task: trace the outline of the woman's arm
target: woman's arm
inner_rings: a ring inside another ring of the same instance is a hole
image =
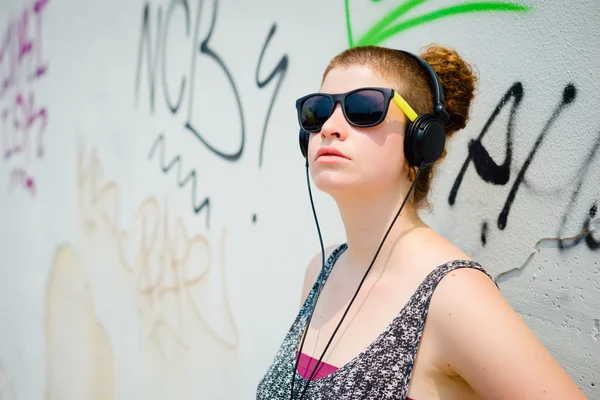
[[[527,326],[506,301],[490,278],[478,270],[464,268],[452,272],[440,282],[432,298],[427,322],[432,333],[441,350],[441,364],[457,373],[481,396],[486,399],[530,399],[565,399],[574,400],[587,398],[543,346]]]

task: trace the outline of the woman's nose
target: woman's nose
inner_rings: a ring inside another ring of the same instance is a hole
[[[344,139],[347,135],[348,122],[346,120],[340,105],[337,104],[331,116],[327,120],[322,127],[320,132],[323,138],[330,137],[335,137],[339,139]]]

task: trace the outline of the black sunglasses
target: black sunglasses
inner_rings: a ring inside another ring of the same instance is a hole
[[[391,88],[382,88],[368,87],[353,90],[345,93],[337,94],[313,93],[300,98],[296,101],[296,105],[300,127],[305,131],[309,133],[319,132],[326,121],[330,118],[334,111],[337,103],[341,103],[341,108],[346,119],[351,125],[358,127],[371,127],[380,124],[385,118],[389,108],[389,104],[392,99],[412,122],[418,116],[401,96]]]

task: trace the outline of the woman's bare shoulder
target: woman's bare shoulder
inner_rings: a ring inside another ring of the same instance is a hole
[[[430,228],[428,228],[420,233],[412,247],[420,260],[421,265],[426,264],[432,270],[442,265],[452,261],[461,260],[472,261],[472,258],[461,249],[443,236]]]

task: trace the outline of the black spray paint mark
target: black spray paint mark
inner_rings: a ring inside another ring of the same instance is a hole
[[[564,230],[570,213],[580,194],[581,188],[588,174],[589,169],[596,156],[600,153],[600,133],[575,175],[579,178],[576,184],[568,203],[567,207],[562,217],[559,227],[558,236],[560,237],[564,236]],[[564,250],[578,245],[583,239],[591,250],[597,250],[599,246],[599,242],[594,239],[591,232],[586,235],[575,240],[569,241],[565,241],[561,240],[559,243],[559,249]],[[589,218],[586,218],[583,224],[583,232],[588,232],[591,228],[590,224],[595,217],[597,209],[597,205],[593,204],[589,213]]]
[[[192,169],[185,177],[182,177],[182,166],[181,155],[177,155],[167,164],[166,162],[164,136],[165,135],[159,134],[152,146],[149,154],[148,159],[151,160],[157,147],[160,146],[159,162],[163,173],[167,174],[176,164],[177,166],[177,170],[176,177],[179,189],[184,188],[191,181],[191,200],[192,208],[195,214],[199,214],[204,208],[206,212],[206,217],[205,221],[207,230],[209,228],[210,210],[210,200],[207,196],[199,204],[197,200],[197,183],[196,170]]]
[[[552,126],[566,106],[572,103],[576,97],[577,91],[573,84],[569,84],[565,88],[560,102],[552,113],[550,118],[537,138],[535,143],[526,160],[518,173],[504,206],[498,218],[498,226],[501,230],[505,229],[510,210],[520,186],[523,182],[524,177],[534,157],[547,134]]]
[[[214,5],[209,30],[205,38],[199,43],[199,30],[204,0],[199,0],[195,23],[189,81],[187,121],[184,126],[189,131],[214,154],[228,161],[237,161],[243,153],[245,141],[245,123],[242,105],[238,89],[231,72],[223,60],[211,46],[210,41],[216,25],[219,1],[213,0]],[[196,58],[202,53],[214,61],[226,76],[230,89],[235,97],[241,128],[239,146],[235,151],[228,153],[217,148],[209,142],[192,123],[194,96],[194,85],[196,73]],[[190,26],[190,8],[187,0],[172,0],[169,6],[163,26],[162,10],[160,5],[157,9],[156,30],[155,40],[152,39],[151,18],[151,7],[147,2],[144,7],[140,40],[139,44],[135,86],[135,104],[137,108],[139,102],[140,84],[144,65],[147,71],[150,96],[150,113],[154,114],[155,106],[156,80],[159,64],[162,68],[162,87],[167,105],[172,114],[177,114],[185,95],[186,77],[182,77],[177,102],[173,104],[166,80],[167,74],[167,58],[166,54],[167,40],[170,25],[175,19],[171,18],[176,6],[180,5],[184,11],[186,24],[186,38],[189,38]]]
[[[288,56],[284,55],[279,61],[275,68],[265,80],[260,80],[259,74],[266,49],[276,31],[276,24],[274,23],[271,28],[261,52],[256,70],[256,83],[260,89],[264,88],[273,79],[278,75],[278,78],[265,119],[261,139],[259,154],[259,167],[262,167],[265,137],[267,128],[274,103],[286,74],[288,67]]]
[[[523,85],[517,81],[503,97],[487,122],[478,138],[472,141],[469,146],[469,153],[456,179],[449,196],[449,204],[454,205],[458,191],[470,162],[472,161],[479,176],[486,182],[498,185],[506,185],[510,178],[510,167],[512,159],[513,133],[513,125],[515,117],[523,97]],[[565,107],[576,98],[576,89],[574,85],[570,84],[565,87],[561,101],[542,130],[522,167],[519,171],[498,218],[497,225],[502,230],[506,228],[509,213],[517,194],[519,187],[524,181],[524,177],[535,155],[551,127]],[[512,97],[514,102],[511,110],[506,133],[506,156],[504,161],[500,166],[495,162],[482,144],[481,140],[502,109]]]
[[[191,63],[189,77],[182,75],[176,102],[172,101],[172,96],[167,83],[168,70],[167,65],[167,53],[169,28],[174,21],[181,22],[172,17],[179,5],[185,18],[186,33],[185,38],[190,39],[190,6],[188,0],[171,0],[163,22],[161,7],[157,7],[156,26],[154,33],[151,24],[151,6],[148,2],[144,5],[137,63],[135,86],[135,103],[137,108],[140,95],[140,85],[144,69],[147,73],[150,105],[150,111],[153,115],[155,108],[156,81],[159,66],[162,70],[161,75],[162,88],[167,108],[174,114],[178,113],[189,86],[187,120],[183,126],[214,154],[228,161],[236,161],[240,159],[244,151],[246,135],[244,112],[239,92],[233,76],[223,59],[212,46],[211,42],[217,22],[219,0],[213,0],[213,6],[209,29],[202,41],[199,34],[205,0],[199,0],[192,41]],[[195,125],[192,119],[195,94],[194,85],[197,69],[197,58],[201,53],[216,63],[225,76],[229,85],[222,90],[230,90],[235,98],[240,124],[240,136],[237,148],[231,152],[226,152],[210,143]],[[255,71],[255,80],[259,89],[265,88],[271,81],[276,80],[272,98],[266,111],[259,148],[259,168],[262,166],[267,129],[275,102],[287,73],[289,62],[288,54],[284,54],[275,67],[265,79],[260,78],[265,53],[275,34],[277,26],[274,22],[262,47]]]
[[[585,237],[585,241],[587,246],[592,250],[596,250],[600,249],[600,240],[595,240],[593,236],[593,231],[591,226],[592,222],[596,217],[597,211],[597,204],[594,204],[591,208],[589,214],[589,218],[586,225],[589,232]]]
[[[177,102],[174,106],[171,101],[166,80],[167,74],[166,59],[167,61],[166,52],[166,46],[171,17],[173,11],[176,5],[181,5],[185,13],[186,31],[186,37],[189,37],[190,29],[190,12],[189,5],[187,0],[172,0],[167,11],[165,19],[165,23],[164,36],[162,42],[162,82],[165,100],[169,109],[171,110],[172,114],[176,114],[182,102],[185,89],[186,80],[184,75],[181,79],[180,89]]]
[[[487,243],[487,237],[489,230],[488,222],[486,221],[484,221],[482,225],[481,236],[481,242],[484,247]]]
[[[227,65],[211,43],[217,20],[219,1],[214,0],[209,29],[203,40],[199,33],[205,0],[197,0],[198,7],[194,24],[191,47],[191,62],[189,76],[183,74],[176,97],[171,96],[172,92],[167,83],[168,72],[167,65],[168,36],[171,23],[181,23],[181,20],[173,16],[180,6],[186,25],[184,40],[190,40],[190,0],[171,0],[163,22],[161,7],[157,9],[156,29],[152,26],[151,4],[144,4],[137,62],[135,89],[136,109],[139,101],[142,73],[147,72],[147,77],[150,105],[150,113],[154,114],[155,106],[156,79],[160,69],[163,95],[168,108],[173,115],[178,113],[187,94],[188,107],[186,120],[182,126],[191,133],[210,151],[224,160],[236,162],[240,159],[244,151],[246,135],[244,115],[244,111],[236,83]],[[193,123],[194,86],[197,62],[201,53],[216,63],[227,79],[228,84],[219,90],[231,91],[235,98],[241,128],[239,144],[234,152],[226,152],[218,149],[205,138]],[[260,142],[259,159],[259,169],[262,165],[267,130],[275,102],[287,73],[289,62],[288,55],[284,54],[265,79],[261,78],[264,57],[277,29],[277,24],[273,23],[262,47],[255,71],[255,82],[259,89],[264,89],[275,79],[272,97],[266,110]],[[208,207],[210,203],[207,197],[200,205],[196,204],[196,172],[194,169],[182,180],[180,155],[176,157],[167,165],[164,156],[164,137],[161,133],[153,144],[150,153],[151,159],[159,144],[163,146],[161,150],[161,167],[166,174],[174,165],[178,164],[178,178],[179,187],[185,186],[188,181],[192,180],[192,205],[196,215],[206,206],[208,223]],[[255,213],[251,219],[255,223],[257,219]]]
[[[191,123],[192,109],[194,94],[193,90],[194,84],[196,59],[197,53],[194,51],[192,59],[191,78],[188,113],[188,120],[185,125],[188,130],[213,153],[228,161],[237,161],[243,153],[245,141],[245,125],[242,105],[238,90],[231,73],[221,57],[209,45],[216,23],[219,0],[213,0],[214,5],[210,28],[206,37],[201,43],[199,49],[201,53],[206,55],[215,61],[225,74],[235,97],[241,125],[241,136],[238,149],[232,153],[226,153],[211,145]],[[199,26],[202,8],[204,1],[200,0],[197,14],[194,39],[194,44],[197,43]]]
[[[503,185],[507,183],[510,177],[510,167],[512,159],[513,135],[513,129],[514,119],[523,97],[523,87],[521,82],[517,82],[508,90],[494,110],[477,139],[471,141],[469,145],[469,150],[468,155],[459,173],[451,190],[448,201],[450,205],[454,205],[456,200],[457,194],[462,182],[467,169],[472,160],[475,167],[477,174],[486,182],[498,185]],[[512,98],[514,101],[510,113],[506,131],[506,155],[504,161],[500,166],[493,160],[481,142],[484,137],[502,110]]]
[[[159,56],[159,44],[161,39],[162,11],[158,6],[157,15],[157,25],[155,45],[152,46],[150,23],[150,6],[147,2],[144,7],[142,26],[142,30],[139,45],[137,66],[135,88],[135,106],[138,107],[139,99],[140,80],[142,73],[142,60],[145,46],[147,49],[147,57],[146,61],[148,73],[148,81],[150,93],[150,111],[154,114],[155,94],[155,79]]]
[[[455,204],[458,191],[460,187],[469,164],[473,162],[478,176],[484,181],[496,185],[505,185],[509,182],[513,148],[513,123],[523,97],[523,85],[517,81],[504,95],[488,120],[479,136],[470,142],[468,155],[454,183],[449,195],[448,201],[451,206]],[[544,126],[517,175],[503,207],[498,217],[497,226],[502,230],[506,228],[509,213],[521,184],[526,184],[526,173],[547,134],[564,109],[576,99],[577,89],[572,83],[564,88],[561,100]],[[513,97],[514,101],[510,113],[506,133],[506,155],[503,163],[499,165],[491,157],[482,143],[483,138],[501,111]],[[568,206],[561,220],[558,236],[564,238],[564,231],[568,216],[579,195],[581,186],[588,175],[588,171],[593,160],[599,152],[600,146],[600,136],[599,136],[576,174],[578,180]],[[591,226],[594,217],[585,218],[582,233],[569,240],[559,240],[559,249],[563,250],[574,246],[584,241],[591,250],[597,250],[600,246],[599,242],[593,236],[594,231]],[[480,240],[483,246],[487,245],[489,230],[489,226],[486,220],[482,223]],[[595,203],[589,214],[595,214]]]

